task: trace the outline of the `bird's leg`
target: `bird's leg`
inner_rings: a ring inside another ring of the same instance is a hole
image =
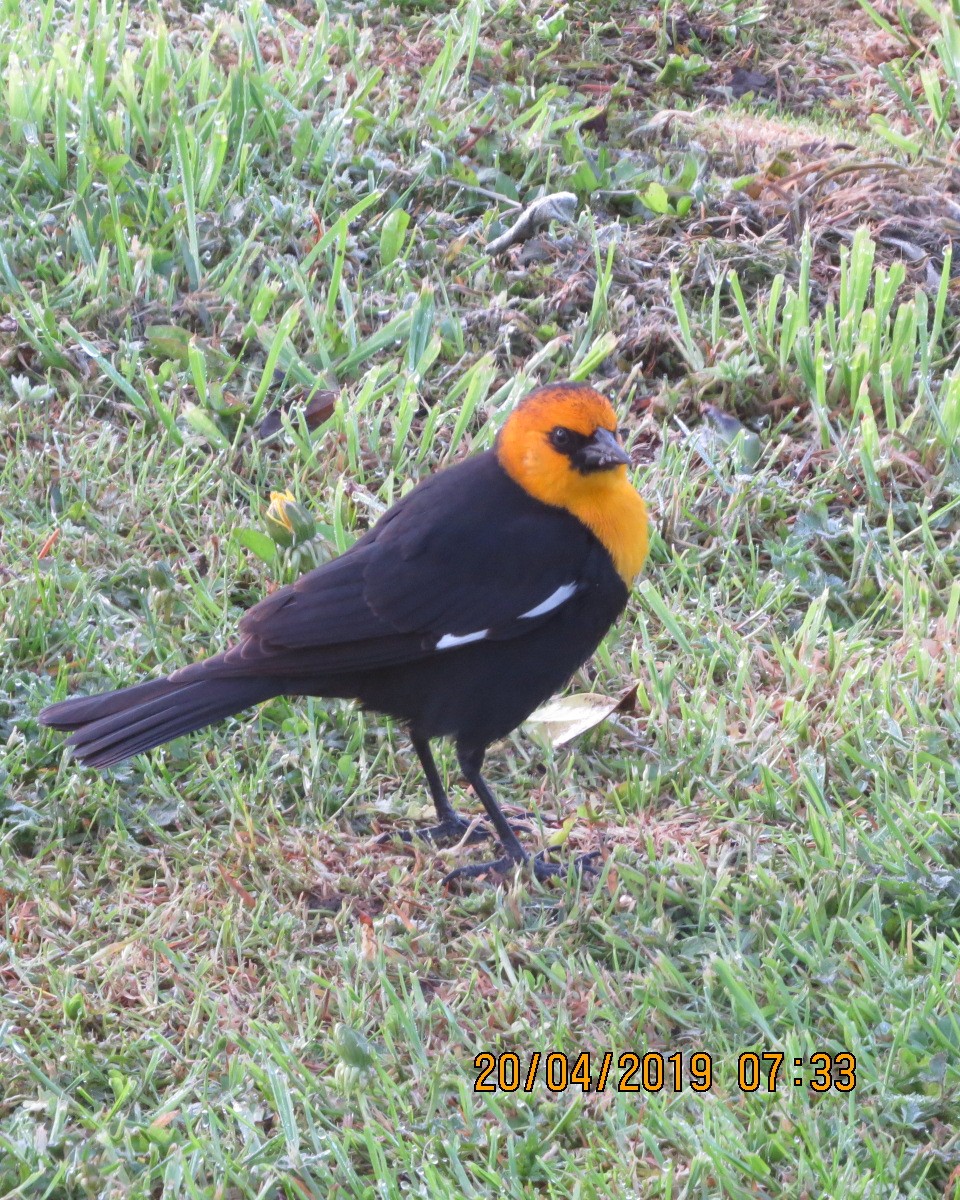
[[[558,875],[565,875],[567,870],[565,866],[545,861],[541,854],[532,858],[524,849],[499,807],[492,792],[481,775],[484,751],[466,751],[458,746],[458,754],[462,770],[481,801],[496,831],[505,852],[504,856],[494,861],[459,868],[444,876],[444,884],[468,878],[478,878],[489,875],[504,876],[520,865],[531,862],[536,878],[541,881]],[[590,861],[596,855],[583,855],[575,864],[583,873],[596,873]]]
[[[389,833],[381,836],[378,842],[387,842],[397,836],[407,844],[415,840],[426,840],[431,842],[460,841],[469,833],[467,844],[472,844],[489,839],[490,833],[483,827],[471,828],[473,824],[457,814],[450,803],[430,748],[429,740],[411,734],[411,741],[422,766],[437,813],[438,824],[409,832],[405,831],[398,834]]]
[[[432,754],[428,739],[411,735],[412,745],[421,763],[436,810],[438,819],[437,825],[418,830],[412,836],[432,841],[450,840],[460,841],[468,831],[472,823],[457,814],[451,805]],[[485,829],[477,828],[470,832],[468,844],[486,840],[490,835]]]
[[[461,767],[468,781],[481,801],[491,821],[508,858],[514,863],[524,863],[529,857],[498,805],[492,792],[481,775],[481,769],[484,755],[483,751],[475,752],[466,752],[458,748],[458,755]]]

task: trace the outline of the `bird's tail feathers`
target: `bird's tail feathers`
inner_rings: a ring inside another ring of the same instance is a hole
[[[284,687],[274,679],[239,676],[211,677],[198,672],[190,682],[166,677],[93,697],[74,697],[50,706],[39,715],[42,724],[71,732],[68,743],[81,761],[95,767],[105,767],[221,720],[280,693]]]

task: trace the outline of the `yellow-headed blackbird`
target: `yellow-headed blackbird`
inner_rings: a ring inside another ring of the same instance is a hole
[[[569,383],[537,389],[521,402],[505,423],[492,448],[421,481],[343,555],[307,573],[250,608],[239,623],[240,641],[220,653],[158,679],[95,697],[67,699],[42,711],[41,722],[72,733],[69,742],[80,761],[102,768],[281,694],[351,698],[405,723],[424,770],[440,823],[426,835],[460,837],[468,826],[449,805],[428,741],[441,735],[454,738],[461,768],[482,802],[506,853],[497,863],[454,871],[453,876],[505,870],[528,857],[480,773],[487,746],[516,727],[588,658],[627,603],[629,589],[648,552],[648,520],[644,502],[628,480],[627,456],[617,438],[614,410],[605,398],[587,385]],[[556,866],[536,860],[537,876],[556,873]]]

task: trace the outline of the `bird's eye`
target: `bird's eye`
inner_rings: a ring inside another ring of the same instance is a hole
[[[569,449],[572,443],[572,439],[569,431],[562,427],[556,427],[551,431],[550,438],[551,443],[554,448],[560,451],[565,451]]]

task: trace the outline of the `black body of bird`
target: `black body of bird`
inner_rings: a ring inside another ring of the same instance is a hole
[[[589,657],[627,602],[629,581],[647,554],[647,521],[643,502],[626,479],[626,457],[616,440],[613,409],[591,388],[569,384],[534,391],[511,415],[494,448],[426,478],[395,505],[343,555],[311,571],[258,603],[239,621],[240,640],[223,652],[154,680],[103,695],[67,699],[42,711],[42,723],[71,733],[69,742],[80,761],[103,768],[278,695],[350,698],[405,723],[424,769],[440,822],[429,834],[457,837],[468,827],[450,806],[430,750],[429,739],[447,735],[455,739],[459,762],[492,821],[507,857],[454,875],[478,874],[529,858],[480,774],[487,746],[516,727]],[[556,868],[536,860],[537,875],[555,874]]]

